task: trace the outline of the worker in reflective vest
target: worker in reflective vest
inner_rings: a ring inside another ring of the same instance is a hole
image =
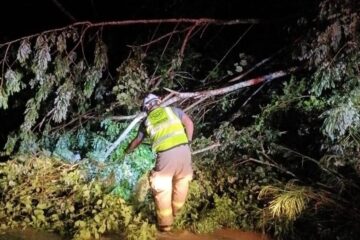
[[[130,144],[127,149],[127,153],[136,148],[143,140],[145,135],[144,132],[150,137],[153,151],[157,154],[156,164],[150,175],[150,182],[155,201],[158,224],[159,231],[170,231],[174,218],[185,203],[189,185],[193,175],[189,142],[191,142],[193,134],[193,122],[183,111],[178,108],[160,106],[161,101],[159,97],[153,94],[149,94],[143,101],[143,110],[147,111],[148,115],[139,131],[137,136]]]

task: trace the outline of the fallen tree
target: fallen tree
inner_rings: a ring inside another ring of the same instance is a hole
[[[153,166],[154,156],[147,144],[143,144],[132,154],[124,156],[124,149],[136,132],[133,128],[145,115],[137,114],[143,94],[153,90],[164,96],[163,105],[174,104],[182,107],[194,116],[198,132],[192,145],[192,149],[200,149],[194,157],[195,176],[183,214],[175,226],[202,233],[224,227],[263,230],[279,239],[351,239],[358,234],[359,206],[358,202],[359,150],[359,76],[358,1],[335,2],[324,0],[319,7],[318,18],[300,22],[308,27],[307,34],[290,47],[293,59],[285,51],[281,52],[282,60],[262,55],[259,61],[239,52],[230,57],[240,40],[254,29],[255,22],[247,22],[235,42],[221,49],[221,56],[204,64],[203,59],[213,59],[206,51],[200,52],[195,43],[206,43],[207,24],[214,24],[215,28],[226,22],[216,20],[207,22],[200,19],[178,22],[170,19],[163,31],[143,41],[128,44],[131,53],[115,63],[108,53],[114,51],[114,45],[108,44],[106,34],[113,34],[115,24],[110,23],[102,29],[92,23],[51,31],[10,42],[2,46],[2,82],[0,94],[0,107],[21,112],[20,123],[9,136],[4,155],[24,153],[26,157],[1,164],[1,186],[4,194],[0,216],[5,229],[26,214],[28,225],[38,224],[53,229],[61,229],[52,218],[52,207],[38,205],[39,197],[56,197],[49,200],[56,208],[60,196],[35,194],[36,188],[28,188],[23,192],[11,192],[27,183],[41,179],[49,189],[53,187],[46,177],[59,173],[50,167],[43,176],[40,162],[40,173],[25,164],[32,159],[29,154],[45,154],[50,162],[59,157],[64,165],[64,175],[56,175],[55,183],[64,182],[64,188],[56,187],[65,203],[74,202],[75,215],[57,207],[73,234],[92,226],[91,235],[104,232],[103,222],[93,214],[100,213],[102,221],[109,212],[118,213],[119,209],[131,209],[132,226],[126,219],[114,217],[119,225],[130,234],[151,233],[155,217],[145,175]],[[87,211],[106,197],[111,198],[117,211],[105,206],[107,213]],[[71,188],[68,177],[80,167],[83,179],[77,183],[86,189]],[[95,196],[96,188],[92,181],[105,183],[106,195]],[[132,24],[155,24],[156,22],[132,21]],[[299,66],[302,70],[300,74],[288,66]],[[33,198],[31,204],[23,197],[30,194]],[[80,217],[87,219],[86,223],[80,222],[73,225]],[[284,76],[284,81],[266,82]],[[129,22],[125,21],[119,25],[124,26]],[[35,178],[26,178],[27,173]],[[120,206],[116,202],[127,203]],[[114,228],[110,222],[109,230]]]

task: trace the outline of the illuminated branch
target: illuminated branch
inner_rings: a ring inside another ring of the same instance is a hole
[[[285,76],[295,71],[296,71],[297,68],[292,68],[286,71],[279,71],[263,76],[255,78],[245,81],[226,87],[218,89],[202,91],[198,92],[192,92],[182,93],[178,92],[168,89],[164,88],[168,91],[174,94],[174,97],[173,97],[162,103],[163,106],[167,106],[178,101],[182,99],[193,98],[201,98],[213,96],[226,94],[237,90],[242,88],[251,86],[278,78]]]
[[[288,75],[296,70],[296,68],[292,68],[287,71],[280,71],[276,72],[263,76],[239,83],[226,87],[218,89],[189,93],[181,93],[168,89],[167,89],[170,93],[170,97],[166,97],[165,101],[160,105],[167,106],[178,101],[182,99],[195,98],[207,98],[211,96],[222,95],[235,91],[242,88],[258,84],[264,82],[268,81]],[[111,153],[121,142],[125,140],[128,134],[136,125],[139,122],[146,117],[146,112],[140,112],[124,131],[120,136],[114,143],[110,145],[103,157],[104,161]],[[216,143],[212,148],[218,146]]]

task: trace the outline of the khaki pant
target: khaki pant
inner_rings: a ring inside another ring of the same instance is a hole
[[[174,217],[179,210],[184,205],[188,191],[189,183],[192,179],[193,173],[191,162],[191,152],[188,145],[182,145],[163,152],[158,153],[156,164],[150,175],[150,182],[155,201],[158,223],[159,226],[170,226],[173,222]]]

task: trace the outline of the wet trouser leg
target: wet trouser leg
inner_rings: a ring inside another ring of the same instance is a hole
[[[153,178],[152,184],[153,194],[155,202],[156,212],[159,227],[160,226],[169,226],[172,224],[173,220],[173,216],[171,203],[172,193],[172,178],[171,178],[167,176],[162,176],[158,174],[156,174]]]
[[[182,145],[158,154],[156,165],[150,176],[151,188],[152,188],[156,207],[158,222],[158,226],[170,226],[173,222],[173,217],[184,204],[188,190],[189,181],[192,179],[191,154],[189,147],[186,145]]]
[[[173,189],[172,204],[173,216],[175,217],[176,215],[183,206],[185,203],[186,197],[188,192],[189,182],[190,179],[188,178],[181,178],[176,180],[174,178],[173,185]]]

